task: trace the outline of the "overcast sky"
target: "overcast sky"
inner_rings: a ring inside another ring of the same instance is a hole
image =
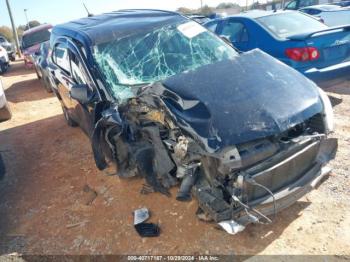
[[[12,8],[13,15],[15,20],[16,26],[26,24],[24,9],[28,9],[27,13],[29,20],[37,20],[42,23],[45,22],[55,24],[61,23],[86,16],[85,10],[83,7],[83,2],[85,3],[91,13],[96,14],[120,9],[131,8],[150,8],[171,10],[175,10],[179,7],[197,8],[200,7],[200,0],[9,0]],[[0,25],[10,25],[10,21],[6,5],[5,0],[0,0]],[[237,3],[244,7],[246,3],[246,0],[203,0],[203,4],[215,7],[222,2],[228,2]],[[247,0],[251,3],[252,3],[252,0]]]

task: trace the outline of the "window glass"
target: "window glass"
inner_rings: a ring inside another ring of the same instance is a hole
[[[285,9],[292,10],[296,10],[296,6],[297,2],[296,1],[292,1],[289,3],[288,4]]]
[[[233,43],[245,42],[248,41],[248,36],[247,31],[245,27],[242,23],[238,22],[228,21],[228,23],[224,25],[221,35],[223,35],[225,36]]]
[[[278,37],[285,38],[296,34],[300,34],[310,32],[323,30],[329,27],[313,18],[300,12],[287,12],[283,13],[261,17],[257,19],[263,27],[264,27],[269,31]]]
[[[299,8],[310,6],[318,4],[316,0],[301,0],[299,4]]]
[[[208,30],[214,33],[215,33],[218,23],[219,22],[210,22],[212,23],[207,23],[205,26]]]
[[[59,44],[55,46],[53,53],[53,60],[57,66],[58,65],[61,68],[68,72],[70,71],[68,55],[68,51],[65,45],[63,44]]]
[[[85,70],[80,60],[75,54],[71,52],[70,54],[71,62],[71,70],[72,76],[76,84],[87,84],[87,78],[86,80]]]

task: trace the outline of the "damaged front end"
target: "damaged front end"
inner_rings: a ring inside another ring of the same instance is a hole
[[[232,234],[242,231],[248,223],[271,223],[270,216],[294,203],[313,188],[331,170],[324,166],[335,155],[338,140],[326,137],[325,112],[310,112],[311,116],[298,123],[291,121],[284,127],[265,137],[262,133],[257,138],[232,145],[226,143],[222,131],[214,129],[213,112],[198,101],[180,98],[164,82],[142,88],[137,96],[121,106],[115,106],[103,111],[101,119],[97,122],[93,137],[93,146],[96,163],[101,170],[107,167],[107,159],[112,159],[117,165],[117,173],[120,177],[143,176],[152,190],[169,196],[169,187],[180,185],[176,198],[180,201],[190,201],[193,195],[199,204],[198,217],[208,221],[213,221]],[[271,129],[271,122],[263,124]],[[316,104],[323,103],[317,98]]]
[[[178,185],[177,201],[189,201],[194,195],[199,205],[198,216],[208,221],[214,221],[231,234],[242,231],[248,223],[271,223],[269,216],[292,204],[312,189],[329,171],[324,165],[336,154],[337,140],[326,137],[332,129],[332,110],[327,96],[302,75],[262,52],[256,50],[242,54],[231,53],[223,43],[214,41],[209,33],[195,27],[188,32],[178,26],[172,31],[166,28],[147,34],[139,41],[121,38],[122,48],[118,49],[110,44],[96,49],[95,56],[101,70],[117,97],[115,104],[101,104],[92,140],[93,150],[97,167],[102,170],[108,166],[108,160],[115,161],[119,177],[143,176],[153,191],[168,195],[170,187]],[[177,48],[186,42],[188,54],[184,55]],[[171,46],[177,36],[181,41]],[[120,78],[128,81],[120,85]],[[165,48],[169,49],[168,53],[162,53]],[[151,43],[148,49],[143,45]],[[150,81],[154,84],[141,84]]]

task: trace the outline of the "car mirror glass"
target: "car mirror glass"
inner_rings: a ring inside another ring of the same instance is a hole
[[[71,98],[72,98],[78,101],[83,104],[89,103],[93,95],[89,95],[89,89],[87,85],[85,84],[76,84],[71,87],[70,94]]]

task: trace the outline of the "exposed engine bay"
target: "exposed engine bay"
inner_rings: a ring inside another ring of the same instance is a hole
[[[122,106],[103,105],[108,109],[101,111],[100,119],[97,123],[92,139],[94,155],[97,167],[102,170],[108,166],[108,159],[115,161],[118,175],[122,177],[142,176],[153,191],[169,196],[169,187],[180,185],[176,198],[180,201],[191,201],[192,195],[197,198],[199,206],[197,214],[199,218],[218,223],[225,229],[229,223],[232,233],[236,233],[244,229],[247,223],[271,223],[269,216],[290,205],[312,188],[304,188],[322,173],[322,166],[334,156],[337,146],[337,139],[327,139],[323,115],[319,113],[296,125],[282,133],[227,147],[217,150],[207,150],[205,142],[184,129],[165,103],[151,95],[152,87]],[[285,199],[292,191],[292,199]]]

